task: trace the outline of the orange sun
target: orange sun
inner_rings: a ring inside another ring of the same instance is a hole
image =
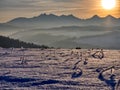
[[[101,4],[104,9],[109,10],[113,9],[116,5],[116,0],[101,0]]]

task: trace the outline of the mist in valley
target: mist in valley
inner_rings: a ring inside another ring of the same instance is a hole
[[[9,22],[0,24],[0,35],[7,36],[11,38],[22,40],[22,41],[34,43],[40,45],[46,45],[51,47],[60,48],[74,48],[78,47],[85,48],[96,48],[115,49],[120,49],[120,45],[119,47],[120,42],[119,37],[120,39],[120,28],[119,23],[120,25],[120,20],[109,15],[109,16],[102,18],[101,18],[96,15],[91,18],[84,20],[77,18],[72,15],[64,16],[66,15],[58,16],[52,14],[48,15],[44,14],[39,15],[41,16],[30,18],[17,18],[10,21]],[[111,21],[109,24],[108,21]]]

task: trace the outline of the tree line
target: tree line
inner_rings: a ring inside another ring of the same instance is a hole
[[[27,48],[42,48],[46,49],[50,47],[43,45],[38,45],[31,43],[24,42],[17,39],[13,39],[8,37],[2,36],[0,36],[0,47],[5,48],[22,48],[20,47]]]

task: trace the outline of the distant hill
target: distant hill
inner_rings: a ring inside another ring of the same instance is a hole
[[[15,33],[9,36],[12,38],[15,38],[26,42],[30,42],[35,43],[39,45],[43,44],[44,45],[57,48],[59,47],[66,48],[71,48],[80,47],[78,46],[83,47],[94,47],[98,48],[100,47],[104,48],[105,45],[110,47],[113,46],[112,48],[119,48],[119,44],[115,43],[117,42],[120,43],[119,34],[120,36],[120,26],[116,27],[108,27],[92,26],[66,26],[62,27],[55,28],[43,29],[37,29],[22,31]],[[89,36],[94,37],[92,38],[96,38],[98,39],[94,39],[97,41],[93,41],[96,43],[85,42],[86,40],[90,41],[88,40],[92,41]],[[104,38],[101,39],[104,39],[100,42],[99,42],[99,38],[100,40],[102,36],[103,37],[104,35]],[[103,44],[98,45],[98,43],[102,43]],[[85,41],[84,42],[81,40],[85,39]],[[110,42],[109,41],[111,42],[107,44],[106,42]],[[95,47],[94,44],[97,44]],[[106,41],[103,41],[105,40],[106,38]]]
[[[47,46],[41,45],[43,46],[32,44],[34,43],[28,43],[21,41],[9,38],[9,37],[0,36],[0,47],[5,48],[12,48],[10,47],[18,48],[22,48],[20,47],[27,48],[49,48]]]
[[[17,26],[15,27],[30,28],[51,28],[55,27],[68,26],[91,26],[89,25],[97,26],[95,25],[100,26],[105,26],[109,27],[114,26],[119,26],[120,24],[120,19],[118,18],[112,17],[114,16],[109,15],[105,17],[99,17],[98,15],[94,15],[93,17],[86,19],[81,19],[76,17],[72,15],[63,15],[59,16],[52,14],[41,14],[41,15],[34,17],[30,18],[20,17],[21,18],[16,18],[6,23],[8,25]]]
[[[23,29],[17,26],[13,25],[8,25],[7,23],[5,24],[0,24],[0,35],[5,36],[7,36],[19,31],[22,31]]]

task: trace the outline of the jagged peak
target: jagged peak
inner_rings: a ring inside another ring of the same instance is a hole
[[[50,14],[42,13],[44,14],[41,14],[37,17],[46,16],[56,16],[58,15]]]
[[[63,15],[65,14],[59,16],[54,14],[50,14],[42,13],[44,14],[40,14],[40,15],[35,17],[35,18],[48,17],[54,17],[52,18],[56,17],[54,18],[58,17],[59,19],[59,17],[64,18],[69,18],[80,19],[71,14],[67,15]]]
[[[107,16],[103,18],[110,18],[117,19],[115,17],[111,15],[107,15]]]
[[[64,17],[73,17],[78,18],[76,17],[75,16],[71,14],[67,15],[60,15],[60,16],[53,14],[48,14],[44,13],[42,14],[41,14],[37,17],[44,16],[51,16]]]
[[[92,19],[94,18],[97,19],[101,18],[97,15],[95,15],[90,18]]]

